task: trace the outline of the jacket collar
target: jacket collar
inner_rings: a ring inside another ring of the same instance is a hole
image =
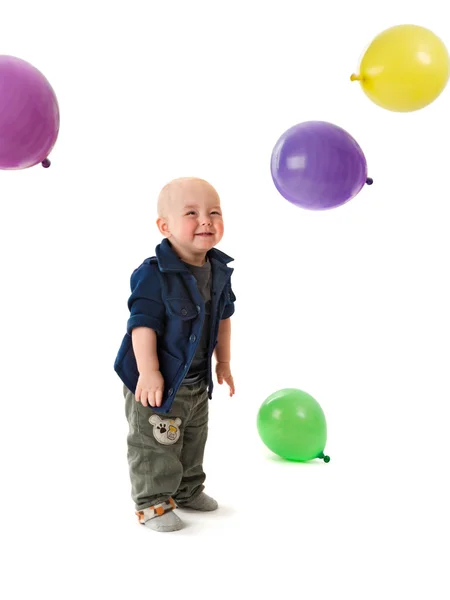
[[[155,250],[159,268],[162,271],[190,272],[186,266],[177,255],[173,249],[168,239],[164,238],[161,243],[157,246]],[[216,261],[222,265],[226,266],[227,263],[235,260],[223,252],[215,248],[214,248],[207,252],[208,259],[214,262]]]

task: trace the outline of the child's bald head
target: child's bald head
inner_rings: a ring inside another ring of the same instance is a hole
[[[158,213],[157,224],[160,232],[169,239],[172,246],[181,258],[193,264],[202,264],[208,251],[221,241],[224,231],[224,227],[219,195],[213,186],[203,179],[191,177],[185,177],[176,179],[167,184],[161,191],[158,198],[157,209]]]
[[[190,177],[185,177],[174,179],[163,187],[159,195],[157,205],[158,218],[168,219],[173,214],[179,210],[181,204],[185,202],[189,202],[189,199],[201,195],[216,199],[218,204],[220,204],[220,199],[218,194],[214,187],[208,182],[200,178]]]

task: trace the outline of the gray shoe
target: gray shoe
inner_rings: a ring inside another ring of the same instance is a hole
[[[201,511],[213,511],[217,509],[218,505],[217,501],[212,498],[203,492],[202,492],[192,500],[187,503],[183,503],[182,505],[178,505],[180,509],[185,508]]]
[[[183,526],[183,522],[179,518],[172,510],[176,508],[176,504],[171,497],[168,499],[142,510],[136,511],[136,514],[140,523],[156,531],[167,532],[180,530]]]
[[[156,531],[162,532],[166,532],[177,531],[183,528],[183,521],[172,511],[165,513],[161,515],[148,520],[144,523],[146,527]]]

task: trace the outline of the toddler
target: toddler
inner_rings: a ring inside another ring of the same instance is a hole
[[[213,392],[212,357],[215,353],[217,381],[228,384],[231,396],[236,392],[230,368],[230,318],[234,312],[235,297],[231,285],[232,268],[227,266],[233,259],[215,248],[223,237],[224,225],[219,195],[207,181],[195,178],[181,178],[168,183],[159,194],[157,227],[164,238],[156,248],[156,256],[147,259],[131,274],[131,295],[127,303],[130,313],[125,334],[114,365],[123,385],[129,431],[127,438],[132,495],[139,522],[154,530],[163,532],[179,530],[184,524],[174,511],[176,507],[207,511],[218,509],[217,502],[204,493],[203,459],[208,427],[208,402]]]

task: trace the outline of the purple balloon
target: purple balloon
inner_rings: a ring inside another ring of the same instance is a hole
[[[345,203],[357,195],[366,182],[371,183],[367,178],[367,164],[363,152],[355,140],[343,129],[333,124],[321,121],[311,121],[298,124],[289,129],[280,137],[273,150],[271,160],[271,171],[274,184],[281,195],[290,202],[302,208],[313,210],[323,210],[336,207]]]
[[[28,168],[46,160],[54,145],[58,136],[60,119],[58,103],[54,91],[45,77],[34,67],[25,61],[14,57],[1,55],[0,60],[0,169],[7,170]]]

